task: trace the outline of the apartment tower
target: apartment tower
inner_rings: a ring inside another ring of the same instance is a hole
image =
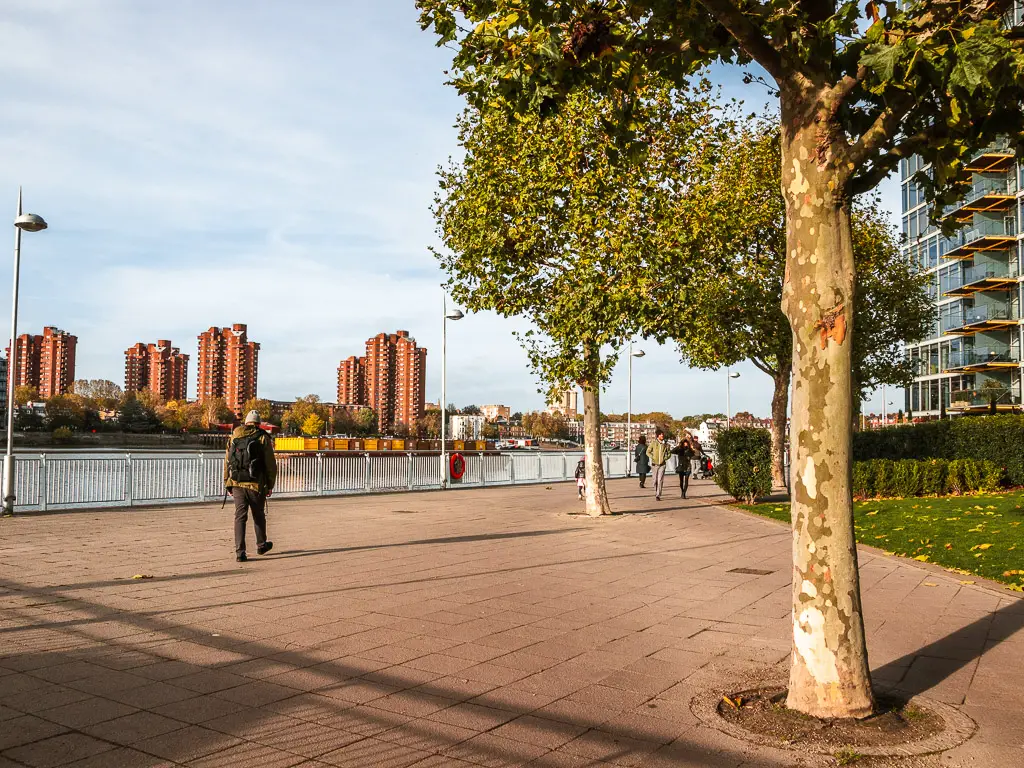
[[[187,373],[189,356],[181,354],[179,349],[173,346],[170,340],[160,340],[154,344],[137,343],[125,351],[125,392],[148,390],[160,395],[164,400],[184,400],[187,396]]]
[[[23,334],[17,337],[13,357],[8,347],[8,359],[11,363],[9,373],[15,386],[29,386],[38,390],[41,400],[70,392],[74,381],[77,337],[55,327],[50,326],[43,329],[42,335]]]
[[[975,152],[964,167],[972,173],[961,200],[942,212],[963,226],[951,237],[944,237],[929,220],[929,206],[912,176],[932,171],[917,156],[900,160],[904,252],[915,266],[932,277],[929,289],[938,306],[934,325],[927,339],[904,347],[916,377],[905,393],[905,410],[915,417],[937,417],[947,414],[1020,410],[1022,394],[1021,352],[1022,348],[1022,217],[1024,170],[1006,141]],[[1008,25],[1019,27],[1024,23],[1024,3],[1018,0],[1003,18]]]
[[[426,349],[419,347],[407,331],[399,331],[393,334],[381,333],[367,340],[365,357],[350,357],[340,363],[338,371],[338,403],[368,406],[376,412],[381,430],[385,431],[399,424],[413,426],[424,414],[425,394]]]
[[[365,386],[364,358],[351,356],[339,363],[337,389],[337,403],[342,404],[366,404]]]
[[[223,398],[229,407],[236,415],[241,416],[244,405],[249,399],[256,397],[259,344],[248,340],[246,324],[235,324],[229,328],[212,327],[199,336],[197,397],[200,402],[216,398]]]

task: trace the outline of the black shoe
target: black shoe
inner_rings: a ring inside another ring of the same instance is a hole
[[[246,554],[244,553],[236,556],[236,561],[239,562],[246,562],[248,558]]]
[[[273,547],[273,542],[268,540],[262,545],[257,547],[258,554],[263,555],[267,554]]]

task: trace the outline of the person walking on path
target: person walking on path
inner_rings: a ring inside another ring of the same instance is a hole
[[[233,431],[226,450],[224,464],[224,485],[234,499],[234,532],[236,560],[241,563],[247,561],[246,546],[246,527],[249,510],[252,514],[258,553],[265,556],[272,548],[274,543],[267,539],[265,510],[267,498],[272,494],[276,480],[277,468],[271,435],[259,427],[260,417],[257,411],[253,410],[245,415],[244,424]]]
[[[574,474],[578,491],[578,498],[583,501],[586,484],[585,459],[581,457],[578,463]]]
[[[636,465],[636,470],[639,477],[639,487],[644,488],[647,475],[650,474],[651,468],[650,461],[647,452],[647,443],[645,435],[640,435],[638,439],[638,443],[635,447],[634,452],[634,461]]]
[[[676,470],[679,476],[681,494],[681,498],[685,499],[687,492],[690,478],[692,471],[692,461],[697,454],[689,435],[684,435],[676,447],[672,449],[671,453],[677,456],[677,465]]]
[[[656,432],[655,441],[646,449],[646,454],[650,461],[656,500],[660,500],[663,489],[666,464],[670,455],[669,447],[666,442],[664,430],[659,428]]]

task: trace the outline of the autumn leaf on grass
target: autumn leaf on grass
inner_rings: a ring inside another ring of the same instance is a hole
[[[926,562],[929,560],[929,556],[926,554],[921,554],[923,555],[918,555],[913,558],[913,559],[917,561]]]
[[[874,510],[876,511],[867,512],[866,515],[867,516],[873,516],[878,514],[878,510]]]
[[[1003,573],[1003,577],[1007,577],[1020,575],[1024,575],[1024,570],[1013,569],[1015,570],[1008,570]]]
[[[954,547],[953,546],[951,543],[946,543],[944,546],[945,549],[950,550]]]
[[[992,545],[991,543],[983,543],[971,547],[969,551],[981,550],[985,550],[989,549]]]

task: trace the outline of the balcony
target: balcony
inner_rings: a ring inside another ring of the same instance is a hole
[[[951,215],[958,219],[969,220],[974,213],[983,212],[1005,211],[1013,207],[1016,198],[1017,186],[1015,174],[1003,174],[1002,177],[993,178],[983,176],[975,179],[968,192],[961,200],[944,210],[944,215]]]
[[[1012,369],[1018,367],[1020,362],[1019,352],[999,347],[973,347],[957,352],[951,352],[948,360],[947,371],[956,371],[965,373]]]
[[[984,411],[990,409],[994,400],[997,411],[1020,411],[1021,401],[1020,397],[1007,388],[981,388],[974,390],[959,391],[951,393],[950,411]]]
[[[942,317],[940,325],[943,333],[947,335],[969,335],[979,332],[1006,329],[1018,325],[1019,320],[1008,306],[990,305],[984,305],[979,307],[967,308],[960,313],[955,313]]]
[[[966,170],[974,172],[991,172],[1008,170],[1014,165],[1014,151],[1010,148],[1008,140],[1003,139],[975,154],[965,166]]]
[[[964,259],[970,257],[977,252],[1008,250],[1016,243],[1016,220],[1012,216],[1001,219],[984,219],[946,239],[947,247],[944,259]]]
[[[984,291],[1009,290],[1017,284],[1017,270],[1015,260],[1012,265],[996,263],[980,264],[964,269],[961,279],[957,280],[954,274],[949,281],[943,280],[944,295],[950,297],[961,297]]]

